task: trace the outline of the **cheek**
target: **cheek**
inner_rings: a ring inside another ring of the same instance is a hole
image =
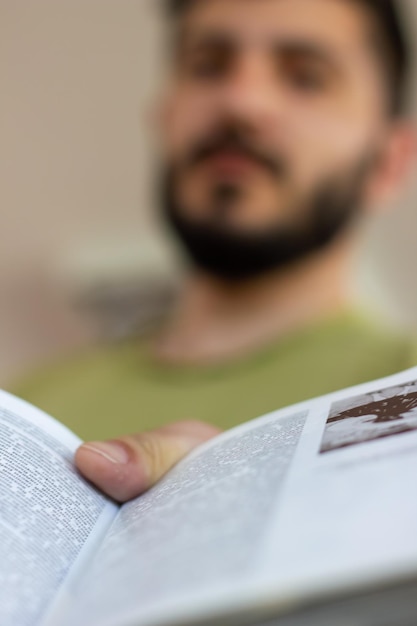
[[[214,115],[210,100],[202,94],[190,93],[187,89],[177,91],[177,92],[171,96],[167,105],[165,119],[163,127],[162,140],[167,152],[168,156],[174,158],[184,156],[195,141],[207,135],[214,123]]]
[[[354,163],[364,155],[372,144],[372,138],[376,136],[372,121],[368,121],[358,114],[352,113],[343,115],[328,111],[316,111],[312,109],[299,111],[297,116],[293,110],[291,141],[294,152],[294,162],[297,166],[299,176],[307,182],[313,182],[317,176],[326,174],[330,171],[337,171],[349,164]]]

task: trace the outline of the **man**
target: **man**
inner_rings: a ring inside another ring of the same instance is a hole
[[[86,438],[104,438],[155,427],[163,429],[117,443],[92,444],[80,450],[77,463],[87,476],[120,500],[133,496],[151,483],[186,450],[214,433],[213,427],[189,423],[171,426],[176,420],[191,417],[224,428],[297,401],[396,372],[414,364],[410,341],[363,319],[351,309],[348,292],[349,268],[361,221],[393,197],[404,182],[414,157],[414,132],[402,113],[409,54],[394,2],[382,0],[172,0],[168,4],[174,23],[172,74],[158,116],[161,145],[163,205],[165,214],[192,260],[193,269],[174,315],[146,346],[135,341],[118,349],[100,352],[42,375],[17,392],[56,416]]]

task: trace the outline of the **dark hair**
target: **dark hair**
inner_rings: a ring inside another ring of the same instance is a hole
[[[351,0],[366,8],[373,17],[376,25],[375,38],[377,45],[377,51],[381,59],[381,65],[385,74],[389,91],[389,108],[392,115],[397,116],[404,112],[406,104],[409,70],[411,62],[411,53],[409,40],[399,5],[399,0]],[[170,17],[179,16],[196,0],[165,0]]]

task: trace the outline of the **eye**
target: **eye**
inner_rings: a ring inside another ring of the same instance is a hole
[[[224,59],[213,56],[195,60],[190,62],[189,67],[189,74],[197,78],[203,78],[211,79],[220,77],[225,74],[226,66]]]
[[[288,79],[292,86],[301,91],[310,92],[321,92],[326,88],[327,84],[326,78],[323,72],[308,68],[294,68],[289,75]]]
[[[322,92],[329,87],[330,74],[327,68],[321,63],[311,60],[311,58],[288,58],[283,60],[279,68],[288,84],[291,88],[300,92],[315,94]]]
[[[189,44],[185,43],[179,50],[178,61],[178,67],[185,77],[198,80],[213,80],[223,78],[228,71],[231,65],[234,54],[233,46],[227,41],[217,38],[211,38],[208,40]]]

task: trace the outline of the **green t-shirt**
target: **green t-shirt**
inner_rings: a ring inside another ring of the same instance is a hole
[[[199,419],[227,428],[285,406],[346,387],[389,375],[415,365],[414,345],[409,339],[354,313],[347,313],[311,325],[243,358],[215,367],[180,367],[157,364],[148,354],[145,343],[137,339],[116,345],[104,347],[41,372],[11,391],[48,412],[87,440],[115,437],[183,419]]]

